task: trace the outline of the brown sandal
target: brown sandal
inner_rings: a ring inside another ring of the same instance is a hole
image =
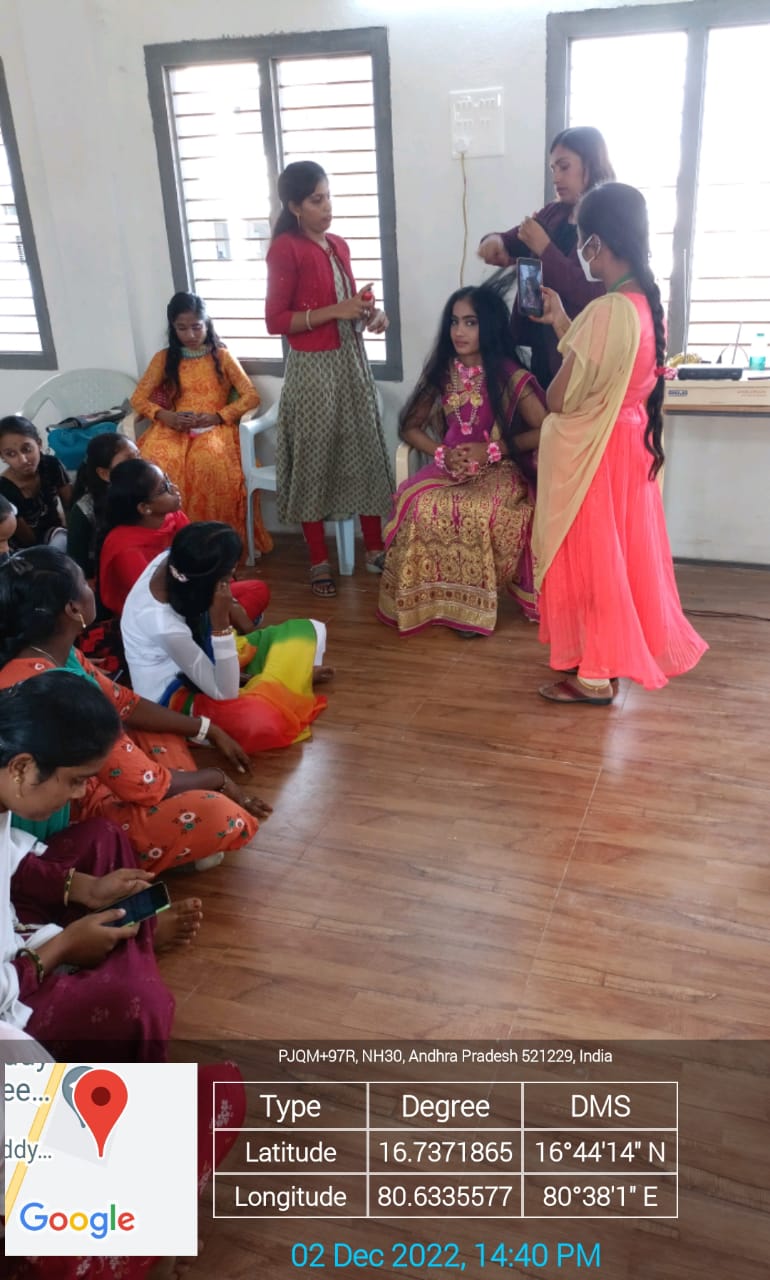
[[[591,696],[568,678],[553,684],[541,686],[538,693],[547,700],[558,703],[585,704],[599,706],[607,706],[612,704],[616,690],[610,681],[611,692],[609,696]]]
[[[311,591],[317,596],[323,598],[331,598],[337,595],[336,585],[331,575],[331,570],[329,562],[324,562],[311,566],[310,577]]]

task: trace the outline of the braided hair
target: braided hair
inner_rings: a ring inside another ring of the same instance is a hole
[[[77,602],[83,595],[85,582],[81,571],[75,563],[60,550],[47,546],[35,546],[15,553],[0,569],[0,667],[4,666],[26,648],[33,645],[44,646],[55,631],[60,617],[68,604]]]
[[[164,387],[174,403],[180,393],[179,368],[183,354],[183,346],[176,333],[174,323],[182,313],[191,312],[206,323],[206,333],[205,342],[210,348],[218,379],[222,381],[224,376],[218,354],[224,345],[216,332],[213,323],[209,317],[203,299],[193,293],[183,291],[174,294],[167,307],[168,330],[167,335],[168,346],[166,356],[164,375]]]
[[[643,196],[636,188],[617,182],[609,182],[591,190],[581,199],[577,212],[578,226],[583,242],[594,234],[618,258],[628,263],[648,302],[653,318],[657,367],[665,364],[666,344],[665,318],[659,289],[650,266],[649,229],[647,207]],[[660,374],[647,401],[648,423],[645,432],[645,447],[652,457],[649,474],[651,480],[656,477],[665,460],[662,446],[664,379]]]

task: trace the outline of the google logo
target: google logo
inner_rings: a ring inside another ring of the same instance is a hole
[[[42,1231],[48,1226],[51,1230],[59,1232],[69,1229],[76,1232],[89,1231],[94,1240],[103,1240],[109,1233],[117,1231],[133,1231],[135,1223],[134,1214],[129,1212],[118,1212],[116,1204],[110,1204],[109,1209],[95,1212],[90,1215],[80,1211],[74,1211],[68,1215],[61,1211],[46,1212],[44,1204],[37,1202],[29,1202],[22,1207],[20,1213],[20,1223],[26,1229],[32,1231]]]

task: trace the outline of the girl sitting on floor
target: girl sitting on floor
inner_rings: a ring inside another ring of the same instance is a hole
[[[96,551],[97,529],[103,524],[106,501],[111,471],[122,462],[137,456],[137,447],[130,439],[115,432],[105,432],[90,440],[83,463],[78,470],[73,493],[73,503],[67,519],[67,553],[82,569],[87,579],[94,580],[96,573]]]
[[[329,679],[333,672],[322,665],[326,634],[325,624],[308,619],[292,620],[237,637],[231,621],[234,602],[230,584],[242,551],[242,541],[229,525],[216,522],[191,524],[178,533],[169,551],[149,563],[127,598],[120,624],[133,687],[146,698],[195,715],[204,715],[232,735],[248,754],[283,746],[310,737],[309,725],[326,705],[326,699],[313,694],[313,681]]]
[[[54,454],[43,453],[43,441],[35,425],[19,414],[0,419],[0,459],[8,468],[0,478],[0,492],[16,508],[17,524],[12,545],[16,548],[50,542],[64,549],[66,545],[66,530],[64,526],[64,513],[69,507],[72,495],[72,484],[66,471]]]
[[[241,747],[207,718],[181,715],[151,703],[106,677],[72,646],[78,635],[94,619],[94,596],[79,567],[56,549],[40,547],[17,553],[0,571],[0,686],[7,687],[62,667],[79,676],[81,687],[98,685],[104,698],[119,712],[125,728],[97,775],[89,779],[82,795],[35,834],[42,839],[70,822],[97,816],[111,819],[128,835],[142,863],[157,871],[193,862],[201,870],[220,863],[225,852],[243,847],[256,833],[259,822],[269,815],[271,808],[255,797],[249,797],[218,767],[197,770],[186,743],[207,741],[216,746],[241,773],[248,772],[249,762]]]

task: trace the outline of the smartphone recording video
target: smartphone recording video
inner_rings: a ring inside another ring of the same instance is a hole
[[[519,258],[517,264],[518,298],[518,306],[521,313],[528,316],[543,317],[543,296],[542,289],[543,281],[542,262],[538,259],[523,259]]]

